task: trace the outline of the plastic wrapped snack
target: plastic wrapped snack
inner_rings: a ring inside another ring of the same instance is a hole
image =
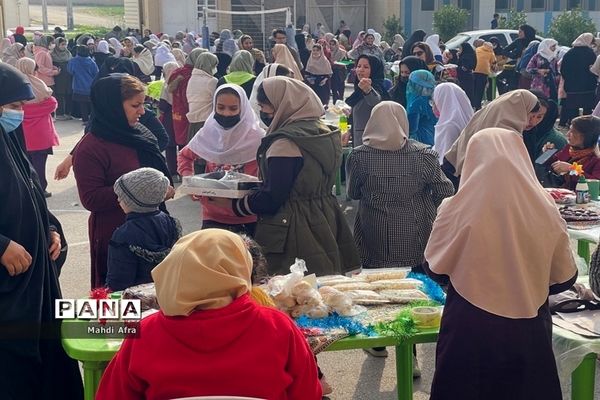
[[[142,312],[150,309],[159,309],[159,304],[156,295],[155,283],[148,283],[131,287],[124,290],[122,294],[122,299],[136,299],[141,301]]]
[[[297,318],[301,316],[305,315],[311,318],[322,318],[326,317],[329,313],[329,309],[325,304],[321,302],[316,305],[298,305],[293,308],[290,312],[291,318]]]
[[[370,284],[375,291],[394,289],[418,289],[422,287],[422,282],[418,280],[408,278],[406,279],[383,280],[375,281]]]
[[[319,277],[317,279],[319,286],[335,286],[339,284],[349,283],[356,282],[362,282],[365,280],[361,278],[359,279],[351,278],[346,276],[338,275]]]
[[[315,306],[321,303],[321,297],[318,291],[312,287],[308,282],[300,281],[292,290],[292,296],[299,305],[306,305]]]
[[[352,282],[343,283],[335,285],[334,284],[334,288],[340,291],[357,290],[373,290],[373,285],[369,283],[365,282],[361,282],[351,281]]]
[[[412,301],[421,300],[428,300],[428,296],[420,290],[416,289],[394,289],[390,290],[382,290],[378,293],[383,297],[393,303],[408,303]]]
[[[351,298],[346,294],[332,287],[324,286],[319,291],[324,302],[331,310],[336,312],[341,315],[348,315],[351,311],[353,303]]]
[[[402,279],[406,278],[407,270],[395,270],[385,271],[369,272],[364,270],[359,276],[360,277],[362,276],[366,282],[371,282],[383,280],[391,280]]]
[[[389,301],[376,292],[371,290],[353,290],[345,292],[352,300],[354,304],[363,305],[376,305],[389,303]]]

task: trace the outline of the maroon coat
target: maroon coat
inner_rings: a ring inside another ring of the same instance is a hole
[[[73,154],[73,167],[80,199],[83,206],[92,213],[89,218],[89,234],[91,258],[91,288],[104,286],[106,282],[108,246],[111,237],[116,228],[125,223],[125,215],[118,203],[113,187],[116,180],[122,175],[140,167],[137,153],[134,149],[100,139],[92,134],[86,134],[77,146]]]
[[[572,159],[569,152],[570,145],[567,145],[558,152],[550,159],[546,165],[550,168],[555,161],[562,161],[572,163],[575,161],[583,166],[584,176],[588,179],[600,179],[600,157],[594,154],[583,159],[577,160]],[[578,181],[577,176],[567,174],[563,176],[564,180],[564,184],[563,187],[574,191]]]

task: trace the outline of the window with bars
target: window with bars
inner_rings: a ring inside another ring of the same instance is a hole
[[[421,11],[434,11],[435,7],[435,0],[421,0]]]

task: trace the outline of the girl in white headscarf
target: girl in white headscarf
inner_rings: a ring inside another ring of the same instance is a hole
[[[435,129],[435,139],[433,148],[438,154],[438,158],[440,165],[443,163],[444,154],[448,151],[472,118],[474,113],[467,95],[459,86],[453,83],[447,82],[436,86],[433,93],[433,111],[438,119]]]
[[[548,98],[556,102],[558,99],[558,89],[560,77],[557,64],[557,48],[558,42],[553,39],[543,39],[538,47],[537,53],[532,57],[527,66],[526,70],[532,77],[531,89],[540,91]]]
[[[440,39],[438,34],[434,34],[427,37],[425,43],[428,44],[431,50],[436,61],[442,62],[442,54],[441,50],[439,46]]]
[[[254,176],[258,176],[258,165],[256,159],[257,151],[265,132],[259,125],[259,120],[253,112],[243,89],[239,85],[227,84],[217,88],[213,102],[214,108],[204,125],[192,139],[189,144],[180,151],[178,158],[178,172],[183,176],[193,175],[194,171],[193,165],[195,160],[199,158],[206,161],[206,173],[228,171],[237,172]],[[202,196],[202,228],[221,228],[253,236],[256,222],[256,216],[237,217],[232,209],[221,208],[212,204],[209,198]]]
[[[539,183],[522,138],[510,129],[488,128],[475,133],[468,144],[464,161],[461,185],[456,195],[443,201],[440,207],[425,252],[433,279],[449,281],[436,352],[436,365],[430,400],[529,399],[560,400],[562,395],[552,348],[551,316],[548,307],[547,296],[568,289],[576,281],[577,271],[570,247],[566,223],[561,217],[553,200]],[[459,380],[465,376],[472,376],[467,389]]]

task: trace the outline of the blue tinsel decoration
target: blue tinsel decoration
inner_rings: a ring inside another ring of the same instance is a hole
[[[423,289],[424,293],[428,295],[430,299],[431,299],[441,304],[445,304],[446,296],[441,287],[434,281],[426,275],[412,272],[407,275],[407,278],[411,278],[419,280],[423,283]]]
[[[302,316],[296,319],[295,321],[298,327],[303,328],[316,328],[325,330],[342,329],[350,335],[362,334],[368,336],[375,336],[376,334],[374,330],[370,327],[366,327],[354,318],[341,316],[336,313],[334,313],[328,317],[317,319],[313,319],[306,316]]]

